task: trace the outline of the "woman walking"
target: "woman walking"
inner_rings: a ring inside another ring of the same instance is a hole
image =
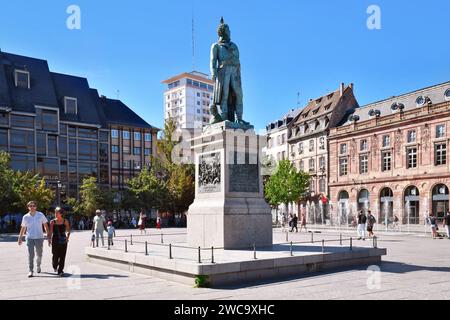
[[[142,233],[146,234],[145,223],[146,218],[145,214],[141,211],[138,224],[141,235],[142,235]]]
[[[305,229],[305,231],[308,232],[307,229],[306,224],[307,226],[306,216],[304,212],[302,212],[301,217],[301,222],[300,233],[304,227]]]
[[[430,222],[432,233],[432,238],[435,239],[437,238],[438,224],[437,219],[435,215],[436,214],[431,214],[430,217]]]
[[[63,218],[62,209],[58,207],[55,210],[55,219],[51,221],[50,226],[50,231],[49,238],[51,238],[52,250],[53,257],[52,262],[54,271],[60,276],[64,276],[64,268],[67,249],[67,245],[69,240],[70,234],[70,226],[69,221]]]

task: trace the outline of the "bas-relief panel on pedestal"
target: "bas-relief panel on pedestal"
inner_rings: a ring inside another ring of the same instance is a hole
[[[198,181],[199,193],[214,193],[221,192],[221,186],[222,182],[221,173],[221,154],[218,152],[212,153],[199,156],[199,174]]]

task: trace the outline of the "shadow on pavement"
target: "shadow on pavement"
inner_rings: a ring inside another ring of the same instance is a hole
[[[111,274],[82,274],[80,275],[75,275],[75,277],[78,277],[82,279],[90,279],[107,280],[113,278],[129,278],[128,276]],[[66,276],[69,277],[74,276],[74,275],[67,274]]]
[[[381,271],[385,273],[390,273],[403,274],[413,272],[421,271],[440,272],[450,273],[450,267],[438,267],[422,266],[416,265],[397,262],[383,261],[381,265]]]
[[[18,234],[0,234],[0,242],[17,242],[18,240]]]

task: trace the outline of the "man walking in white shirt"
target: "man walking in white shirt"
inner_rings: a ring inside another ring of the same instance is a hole
[[[29,278],[33,277],[34,269],[34,258],[36,252],[37,273],[41,273],[41,264],[43,252],[43,247],[44,237],[43,228],[44,226],[50,246],[51,243],[48,237],[49,232],[48,223],[47,219],[43,213],[37,211],[37,205],[35,201],[30,201],[27,205],[29,212],[23,217],[18,241],[19,247],[23,242],[22,240],[25,233],[26,233],[26,239],[28,250],[29,272],[28,276]]]
[[[96,243],[96,247],[98,247],[99,242],[99,238],[101,238],[102,244],[103,247],[104,245],[104,236],[103,234],[107,229],[106,221],[102,214],[101,210],[96,210],[96,215],[93,220],[93,226],[92,233],[95,233]]]

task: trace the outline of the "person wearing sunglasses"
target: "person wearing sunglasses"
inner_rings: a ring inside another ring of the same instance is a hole
[[[37,211],[37,203],[31,200],[27,205],[29,212],[23,217],[18,241],[19,247],[23,242],[23,237],[26,232],[26,241],[28,249],[28,254],[29,270],[28,277],[31,278],[34,274],[34,264],[35,252],[36,254],[37,273],[41,273],[41,264],[43,252],[43,245],[45,238],[44,239],[43,226],[44,228],[50,245],[51,243],[48,237],[49,233],[48,220],[42,212]]]

